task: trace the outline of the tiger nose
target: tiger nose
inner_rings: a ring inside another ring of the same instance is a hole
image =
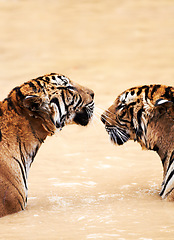
[[[92,97],[93,100],[94,98],[94,92],[93,92],[91,94],[90,92],[90,96]]]
[[[94,98],[94,94],[93,90],[89,89],[91,88],[86,88],[86,90],[85,90],[87,94],[89,94],[91,97],[93,101]]]
[[[92,90],[88,90],[88,94],[90,95],[93,100],[94,98],[94,92]]]

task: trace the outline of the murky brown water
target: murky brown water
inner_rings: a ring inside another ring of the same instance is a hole
[[[12,88],[25,81],[50,72],[59,72],[68,76],[74,81],[92,88],[96,93],[96,105],[103,108],[108,107],[120,92],[132,86],[154,83],[161,83],[174,86],[174,1],[170,0],[121,0],[99,0],[82,1],[72,0],[48,1],[44,0],[16,1],[0,0],[0,91],[2,100]],[[159,158],[155,153],[141,150],[138,144],[130,142],[121,147],[116,147],[110,143],[109,138],[100,122],[97,113],[102,112],[96,109],[96,116],[90,126],[86,128],[74,126],[66,127],[63,131],[48,139],[41,148],[30,171],[29,180],[29,197],[27,209],[20,213],[5,217],[0,219],[0,239],[76,239],[110,239],[127,240],[173,239],[174,231],[174,203],[162,201],[158,195],[162,178],[162,168]]]

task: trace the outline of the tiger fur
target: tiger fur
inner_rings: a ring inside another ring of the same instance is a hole
[[[65,125],[74,123],[79,125],[86,126],[90,120],[93,114],[94,103],[93,99],[94,95],[93,91],[89,89],[76,84],[63,75],[52,73],[29,81],[13,89],[9,94],[0,104],[0,217],[23,210],[25,208],[27,201],[27,193],[28,191],[27,180],[29,169],[35,157],[37,152],[41,145],[47,137],[53,135],[57,129],[61,130]]]
[[[130,139],[139,142],[143,148],[156,151],[161,159],[163,167],[163,181],[160,195],[163,199],[174,200],[174,126],[174,88],[169,86],[161,85],[143,85],[145,86],[136,87],[126,90],[116,98],[115,102],[101,115],[101,120],[105,125],[106,130],[110,136],[110,138],[115,144],[122,145]]]

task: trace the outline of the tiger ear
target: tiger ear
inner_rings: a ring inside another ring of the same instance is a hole
[[[160,106],[165,108],[170,107],[173,105],[173,102],[166,99],[158,99],[155,103],[155,107],[156,107]]]
[[[28,111],[29,116],[35,118],[33,119],[38,118],[41,120],[40,123],[43,127],[48,133],[50,135],[54,134],[54,133],[56,129],[55,125],[53,121],[52,116],[54,113],[54,109],[50,108],[49,103],[49,99],[46,97],[41,97],[37,95],[29,95],[25,97],[23,101],[23,105]]]
[[[26,96],[23,101],[23,106],[30,110],[31,111],[36,111],[40,110],[40,108],[43,102],[42,98],[36,95],[28,95],[30,96]]]

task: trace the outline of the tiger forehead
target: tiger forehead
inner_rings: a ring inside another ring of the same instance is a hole
[[[120,102],[124,104],[124,103],[127,104],[133,101],[141,98],[142,99],[147,99],[152,100],[152,101],[157,99],[158,97],[162,97],[173,100],[174,98],[174,88],[169,86],[161,85],[153,84],[155,85],[145,85],[137,87],[131,88],[123,92],[119,97]]]
[[[51,74],[43,76],[42,79],[49,83],[49,82],[55,84],[66,86],[70,83],[70,80],[66,77],[63,75],[58,74],[54,73],[51,73]]]
[[[46,92],[51,92],[57,88],[63,88],[70,87],[72,83],[71,82],[68,78],[63,75],[58,74],[54,73],[55,74],[51,73],[51,74],[44,75],[34,79],[30,80],[26,82],[20,86],[16,87],[9,93],[8,97],[9,97],[14,93],[18,95],[20,99],[23,99],[25,95],[30,94],[32,95],[34,93],[42,93],[46,94]]]

